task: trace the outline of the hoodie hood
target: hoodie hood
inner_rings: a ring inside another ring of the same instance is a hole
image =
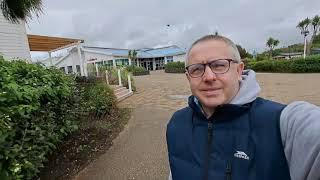
[[[238,92],[236,96],[231,100],[230,104],[242,105],[245,104],[249,103],[255,100],[258,96],[261,90],[261,89],[256,79],[256,73],[252,70],[244,70],[242,75],[242,79],[240,83],[240,87]]]

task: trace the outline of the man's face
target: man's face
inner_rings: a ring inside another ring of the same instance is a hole
[[[190,86],[192,94],[198,98],[204,108],[214,108],[220,105],[224,104],[229,103],[232,99],[237,93],[239,89],[239,80],[241,80],[241,75],[244,67],[243,63],[235,63],[231,62],[229,71],[223,74],[214,74],[208,65],[206,66],[205,71],[202,77],[194,78],[187,73],[186,74],[189,81]],[[208,40],[199,43],[193,46],[189,53],[187,66],[192,64],[201,63],[205,63],[210,62],[214,60],[221,59],[234,59],[231,52],[231,48],[227,46],[227,44],[221,41],[213,40]]]

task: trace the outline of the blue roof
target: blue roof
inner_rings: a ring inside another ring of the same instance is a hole
[[[137,57],[140,58],[149,58],[160,57],[178,55],[185,54],[185,51],[177,46],[173,45],[173,46],[164,47],[160,48],[145,48],[136,50],[137,52]],[[128,55],[129,49],[123,49],[109,48],[95,47],[83,46],[83,49],[89,51],[106,54],[107,55],[118,56],[127,57]]]
[[[177,46],[173,45],[175,46],[172,46],[160,48],[148,50],[146,52],[150,53],[151,54],[155,57],[169,56],[176,55],[185,54],[185,51]]]

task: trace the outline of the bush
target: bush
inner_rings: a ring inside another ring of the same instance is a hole
[[[165,67],[165,72],[168,73],[185,73],[185,63],[183,62],[170,62],[166,64]]]
[[[258,54],[256,57],[257,62],[258,61],[271,60],[270,57],[270,55],[265,53],[261,54]]]
[[[80,103],[82,108],[82,112],[84,115],[94,119],[98,119],[106,117],[106,116],[111,114],[112,110],[117,108],[116,105],[116,98],[114,94],[112,89],[102,80],[98,78],[91,77],[85,78],[87,77],[76,78],[77,84],[77,86],[80,92],[81,101]]]
[[[57,69],[53,68],[47,69],[39,65],[32,64],[28,64],[23,61],[15,61],[9,62],[0,57],[0,175],[1,179],[30,179],[39,172],[39,168],[43,167],[43,163],[46,159],[46,155],[52,151],[65,135],[77,129],[76,120],[78,117],[78,108],[75,96],[76,92],[73,79]]]
[[[251,69],[256,71],[257,72],[268,72],[289,73],[319,73],[320,71],[320,56],[318,55],[316,56],[309,56],[304,59],[302,57],[289,60],[274,60],[254,61],[249,61],[246,65],[246,69]]]
[[[75,82],[75,77],[65,74],[59,70],[54,68],[47,68],[34,64],[28,64],[23,61],[6,61],[0,58],[0,179],[31,179],[38,174],[43,165],[47,157],[63,139],[68,134],[78,129],[79,120],[88,120],[88,117],[100,118],[110,114],[116,108],[116,98],[110,88],[102,81],[93,77],[88,78],[84,77],[78,77]]]
[[[127,66],[126,69],[127,71],[132,73],[133,76],[148,75],[150,74],[150,71],[146,70],[145,68],[132,65],[131,66]]]
[[[113,68],[108,70],[109,74],[108,73],[109,83],[113,85],[117,85],[119,84],[118,75],[118,69],[115,69]],[[125,69],[121,69],[121,74],[120,72],[121,76],[122,85],[128,89],[129,88],[128,79],[128,75],[131,73]],[[131,76],[131,80],[132,90],[135,91],[136,91],[135,83],[133,77],[132,79],[132,75],[129,76]]]

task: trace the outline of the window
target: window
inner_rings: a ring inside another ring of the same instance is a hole
[[[82,74],[81,73],[80,65],[76,65],[76,69],[78,74]]]
[[[73,73],[73,69],[72,66],[67,66],[67,73],[69,74]]]
[[[107,68],[113,67],[113,60],[108,60],[105,62],[105,66],[109,67]]]
[[[166,58],[167,60],[167,64],[169,62],[173,62],[173,56],[167,56]]]
[[[155,58],[156,68],[156,70],[159,70],[164,69],[164,57],[157,57],[159,58]]]
[[[127,59],[116,59],[116,66],[125,66],[129,65],[129,60]]]
[[[143,63],[144,59],[140,58],[137,60],[137,66],[145,67],[143,65]]]
[[[98,61],[100,62],[96,62],[96,63],[98,66],[102,66],[103,65],[103,61]]]
[[[60,67],[60,70],[64,72],[65,74],[65,67]]]

